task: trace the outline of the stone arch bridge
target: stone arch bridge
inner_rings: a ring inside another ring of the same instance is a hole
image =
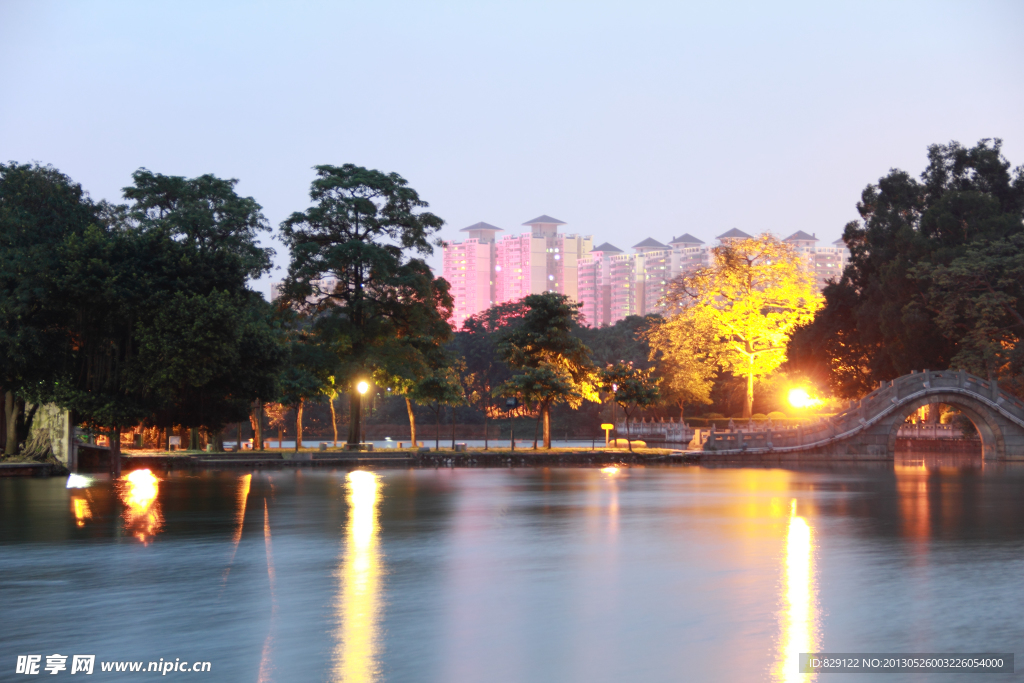
[[[852,401],[845,411],[812,424],[794,429],[736,432],[712,432],[702,435],[703,449],[708,455],[769,455],[782,459],[894,459],[897,432],[910,414],[926,404],[943,403],[956,407],[974,424],[980,436],[983,456],[987,460],[1024,460],[1024,402],[1000,390],[996,381],[985,380],[962,371],[925,371],[915,372],[881,384],[879,388],[858,401]]]

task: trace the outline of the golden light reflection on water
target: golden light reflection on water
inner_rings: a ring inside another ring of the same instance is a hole
[[[148,469],[132,471],[119,479],[118,493],[125,507],[123,515],[125,522],[125,530],[146,545],[162,528],[164,522],[158,499],[159,487],[159,479]]]
[[[338,626],[335,634],[334,673],[335,680],[350,683],[361,683],[377,680],[380,674],[379,657],[380,653],[381,579],[381,560],[379,546],[378,506],[380,497],[380,481],[376,474],[365,471],[352,471],[346,477],[347,498],[349,511],[344,558],[337,574],[340,589],[336,607]]]
[[[243,531],[246,506],[251,484],[252,474],[250,473],[243,476],[239,479],[239,487],[237,497],[237,502],[236,523],[232,541],[233,546],[230,559],[222,577],[222,581],[226,581],[231,570],[237,551]],[[267,527],[265,531],[269,534],[269,523],[267,519]]]
[[[792,499],[789,526],[786,543],[783,594],[783,608],[780,614],[780,625],[781,637],[774,680],[780,682],[816,680],[815,674],[799,674],[799,652],[816,652],[818,648],[818,616],[816,582],[814,568],[814,550],[812,530],[806,519],[796,514],[797,501]]]
[[[84,527],[85,521],[92,518],[92,514],[89,502],[84,496],[73,496],[71,499],[72,511],[75,517],[77,526]]]

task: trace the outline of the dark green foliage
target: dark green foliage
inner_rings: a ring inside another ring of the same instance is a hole
[[[523,400],[537,404],[544,427],[544,448],[550,448],[550,409],[553,404],[564,403],[576,408],[585,400],[597,401],[595,369],[587,346],[575,335],[579,326],[579,304],[572,303],[565,295],[549,292],[525,297],[521,303],[527,308],[516,324],[507,326],[498,333],[497,351],[499,356],[512,370],[512,375],[497,391],[500,395],[517,396]]]
[[[970,150],[954,143],[929,147],[929,164],[919,181],[897,169],[865,189],[857,206],[863,221],[847,224],[843,237],[852,254],[841,280],[825,288],[826,305],[815,320],[793,335],[788,352],[791,367],[825,381],[842,397],[856,397],[885,381],[914,370],[948,368],[955,364],[963,339],[954,329],[938,324],[931,274],[987,243],[1005,239],[1022,231],[1024,212],[1024,169],[1012,171],[1000,152],[1001,141],[983,140]]]
[[[600,372],[601,391],[610,393],[613,399],[623,410],[626,417],[627,439],[630,451],[632,451],[629,432],[630,419],[637,409],[647,408],[658,403],[660,399],[659,380],[652,377],[653,368],[643,369],[633,367],[632,363],[617,362],[608,366]]]
[[[405,249],[428,255],[432,250],[430,238],[444,223],[439,217],[421,210],[427,206],[402,177],[348,164],[343,166],[319,166],[309,194],[315,204],[305,212],[292,214],[281,226],[284,241],[291,249],[292,259],[283,289],[284,301],[311,313],[318,336],[339,356],[337,382],[352,391],[355,383],[379,370],[387,376],[412,380],[422,375],[426,353],[450,339],[451,298],[446,280],[434,278],[428,266],[419,258],[405,258]],[[353,400],[349,440],[357,439],[359,401]],[[334,277],[338,285],[328,288],[316,283],[325,277]]]

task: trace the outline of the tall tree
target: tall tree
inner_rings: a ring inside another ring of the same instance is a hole
[[[435,278],[422,258],[408,258],[407,250],[423,255],[432,253],[431,237],[444,222],[433,214],[422,210],[428,206],[401,176],[347,164],[342,166],[318,165],[310,193],[314,205],[305,212],[294,213],[280,225],[284,241],[291,248],[292,260],[282,290],[284,301],[313,313],[317,330],[338,355],[340,362],[336,378],[349,387],[351,408],[349,444],[360,442],[360,405],[355,389],[358,382],[371,376],[410,334],[426,334],[442,344],[449,339],[452,302],[447,281]]]
[[[551,448],[550,427],[550,407],[556,403],[565,403],[575,408],[585,400],[598,401],[596,370],[589,356],[589,349],[573,332],[578,327],[580,304],[573,303],[564,295],[549,292],[527,296],[523,300],[526,310],[519,322],[498,332],[498,355],[512,370],[512,377],[503,384],[499,394],[517,396],[537,404],[543,424],[543,444],[545,448]]]
[[[721,365],[735,374],[747,377],[747,389],[744,417],[752,415],[755,378],[767,375],[786,360],[786,346],[794,329],[810,322],[821,305],[821,298],[817,293],[812,272],[803,266],[800,256],[788,245],[768,234],[755,238],[739,240],[714,248],[710,266],[671,281],[666,299],[671,306],[681,309],[676,317],[689,322],[675,324],[679,332],[710,333]]]
[[[420,380],[414,385],[409,394],[416,402],[429,408],[435,414],[435,448],[439,449],[439,438],[440,416],[445,407],[454,408],[465,403],[465,396],[459,380],[459,368],[448,366],[435,368],[435,371]],[[454,413],[453,415],[453,430],[454,428]]]
[[[927,264],[910,269],[911,276],[930,281],[930,287],[926,294],[925,307],[935,313],[935,322],[945,336],[956,344],[956,353],[951,359],[951,364],[979,375],[1019,381],[1024,365],[1024,345],[1021,341],[1024,330],[1024,232],[1020,232],[992,242],[978,241],[967,245],[963,255],[954,259],[947,265],[934,266]]]
[[[67,280],[63,248],[69,239],[81,235],[98,220],[98,209],[78,184],[51,166],[10,163],[0,165],[0,387],[5,399],[5,455],[13,455],[25,435],[22,414],[27,392],[34,392],[40,384],[52,384],[61,371],[61,352],[69,336],[68,322],[73,312],[60,289]]]
[[[812,323],[795,332],[790,347],[791,366],[828,382],[838,395],[852,398],[871,390],[873,386],[914,370],[951,367],[959,351],[959,337],[938,321],[939,308],[929,296],[933,284],[928,271],[935,269],[948,281],[951,263],[981,245],[1006,239],[1024,230],[1024,167],[1013,170],[1001,153],[1001,140],[982,140],[970,149],[955,142],[928,147],[928,164],[919,181],[898,169],[865,188],[857,207],[861,220],[846,224],[843,238],[851,253],[850,260],[840,280],[825,287],[825,307]]]
[[[271,252],[256,245],[257,233],[267,228],[256,202],[234,194],[234,181],[205,176],[195,179],[157,175],[143,169],[133,174],[136,184],[124,190],[132,203],[124,207],[104,206],[101,223],[68,240],[62,251],[69,275],[62,293],[75,309],[64,351],[64,377],[53,387],[52,398],[89,422],[110,428],[114,461],[118,458],[120,429],[152,416],[164,425],[183,424],[219,432],[224,424],[245,419],[251,402],[273,390],[273,378],[282,357],[274,325],[268,320],[272,309],[246,286],[247,280],[268,270]]]

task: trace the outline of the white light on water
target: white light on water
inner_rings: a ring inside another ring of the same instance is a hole
[[[70,489],[79,488],[86,488],[90,486],[92,482],[92,478],[74,473],[71,473],[68,478],[66,488]]]

